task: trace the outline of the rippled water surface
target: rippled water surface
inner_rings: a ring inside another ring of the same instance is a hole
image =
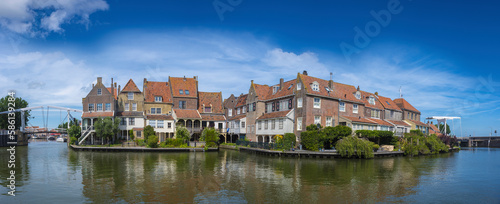
[[[415,157],[380,158],[367,160],[353,159],[315,159],[281,158],[262,156],[249,153],[226,150],[208,153],[128,153],[76,152],[67,148],[66,143],[46,142],[30,143],[28,147],[17,147],[16,156],[16,197],[8,196],[7,179],[9,175],[7,164],[9,155],[5,148],[0,148],[0,165],[1,189],[0,203],[127,203],[160,202],[177,203],[182,202],[195,203],[323,203],[368,202],[464,203],[500,203],[500,149],[477,148],[473,149],[463,149],[459,152],[429,156]]]

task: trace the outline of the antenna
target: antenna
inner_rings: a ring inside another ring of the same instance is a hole
[[[402,89],[401,85],[399,90],[400,94],[400,98],[404,97],[403,96],[402,93]]]

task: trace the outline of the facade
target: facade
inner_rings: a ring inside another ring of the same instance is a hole
[[[420,121],[420,117],[421,113],[408,102],[403,98],[397,98],[399,99],[394,99],[394,103],[402,110],[402,117],[405,122],[411,126],[411,130],[421,130],[424,134],[428,134],[429,132],[429,126],[426,124]]]
[[[227,136],[226,123],[226,118],[224,114],[224,110],[222,100],[222,92],[198,92],[199,105],[198,110],[202,118],[201,128],[203,129],[209,127],[214,128],[222,136],[224,141],[227,142],[226,134]],[[194,140],[198,140],[198,138],[194,138]]]
[[[144,123],[145,119],[144,114],[144,95],[138,88],[131,78],[124,87],[123,90],[118,90],[117,104],[116,113],[116,117],[120,119],[119,130],[120,128],[119,134],[120,138],[125,139],[130,139],[129,131],[133,130],[135,138],[140,139],[144,139],[142,132],[144,128]]]
[[[246,137],[247,121],[246,122],[247,104],[247,100],[248,94],[241,94],[238,98],[233,95],[227,99],[227,106],[226,110],[228,118],[228,135],[230,135],[231,141],[235,141],[239,139],[243,141]]]
[[[202,118],[198,110],[198,84],[197,77],[188,78],[184,77],[169,77],[169,82],[172,95],[173,106],[173,117],[176,122],[175,126],[182,126],[186,127],[191,134],[193,138],[199,138],[200,134],[202,130],[201,125]]]
[[[149,81],[145,78],[143,83],[144,99],[144,108],[145,122],[144,126],[149,125],[153,127],[158,136],[160,143],[164,141],[168,138],[174,138],[175,134],[175,123],[172,111],[173,101],[171,95],[171,89],[168,82],[161,82]]]

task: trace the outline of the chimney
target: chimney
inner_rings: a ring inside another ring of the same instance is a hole
[[[284,79],[282,78],[280,78],[280,90],[282,90],[284,85]]]
[[[146,96],[146,92],[147,82],[147,78],[144,78],[143,83],[143,92],[144,96]]]
[[[97,84],[101,84],[100,83],[102,84],[102,77],[97,77]]]
[[[251,80],[251,84],[255,83],[254,82],[254,80]]]
[[[184,75],[183,81],[186,81],[186,77]]]
[[[378,96],[378,92],[373,93],[377,96]]]
[[[431,126],[433,123],[433,121],[431,121]]]
[[[357,91],[360,91],[360,88],[358,84]]]
[[[92,90],[94,88],[94,84],[92,82]]]
[[[304,73],[302,74],[307,76],[308,74],[306,70],[305,70],[302,72]]]
[[[113,78],[111,78],[111,94],[114,98],[114,88],[113,83],[114,85],[113,81]]]
[[[117,90],[118,94],[120,94],[120,89],[121,89],[120,85],[118,85],[118,89]]]
[[[195,76],[193,77],[196,82],[198,79],[198,78],[199,77]]]

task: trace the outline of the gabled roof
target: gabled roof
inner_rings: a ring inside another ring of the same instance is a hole
[[[420,113],[420,111],[419,111],[415,108],[408,102],[403,98],[397,98],[399,99],[394,99],[394,101],[398,106],[399,107],[402,109],[404,109],[415,112]]]
[[[201,119],[201,116],[197,110],[183,109],[174,109],[175,115],[176,113],[177,118],[184,119]]]
[[[246,114],[239,114],[241,115],[237,115],[232,117],[228,119],[229,121],[238,120],[239,120],[246,117]]]
[[[183,97],[196,98],[198,94],[197,86],[197,82],[194,78],[178,77],[169,77],[169,80],[173,97]],[[179,90],[183,90],[183,95],[182,93],[181,95]],[[186,91],[187,90],[189,91],[189,95],[185,93]]]
[[[116,100],[117,98],[117,89],[114,89],[114,91],[113,95]],[[111,92],[111,87],[110,87],[105,88],[109,91],[110,94]]]
[[[145,102],[155,102],[155,97],[158,96],[162,97],[162,102],[165,103],[172,103],[171,92],[171,90],[169,86],[168,87],[168,82],[161,82],[147,81],[145,85],[145,91],[144,89],[145,95]]]
[[[264,85],[256,84],[252,82],[251,86],[253,87],[255,91],[258,98],[258,100],[266,100],[268,92],[270,88],[268,85]]]
[[[273,94],[273,87],[279,87],[280,85],[281,84],[274,85],[269,88],[267,95],[266,100],[270,100],[273,99],[287,96],[295,94],[294,93],[294,86],[292,86],[296,83],[296,79],[294,79],[289,81],[283,82],[283,87],[280,89],[278,88],[277,92]]]
[[[245,95],[240,95],[240,97],[238,97],[237,102],[235,106],[236,107],[242,106],[246,105],[246,101],[248,94],[243,94]]]
[[[345,116],[341,116],[339,117],[344,118],[353,122],[364,123],[372,124],[376,124],[375,122],[363,117],[355,117]]]
[[[198,100],[199,100],[198,104],[199,104],[198,110],[200,113],[204,113],[203,106],[204,104],[206,108],[207,107],[212,107],[211,113],[223,113],[222,100],[222,96],[221,92],[199,92],[199,96]]]
[[[113,117],[113,112],[85,112],[82,114],[82,118],[89,118],[106,117]]]
[[[268,119],[273,118],[283,118],[287,116],[293,109],[291,110],[281,111],[269,113],[264,114],[256,118],[256,120]]]
[[[201,116],[203,121],[225,121],[226,119],[224,115],[203,115]]]
[[[328,91],[325,87],[329,87],[329,81],[313,77],[299,73],[298,75],[299,81],[303,82],[303,86],[306,90],[308,94],[320,95],[321,96],[351,101],[353,102],[364,103],[363,100],[355,98],[356,89],[354,86],[333,82],[333,87],[332,91]],[[317,82],[319,85],[319,91],[313,91],[311,85],[313,82]]]
[[[234,108],[236,105],[237,101],[239,98],[234,96],[234,94],[230,94],[232,95],[228,98],[226,99],[224,99],[223,104],[224,108]]]
[[[373,108],[381,110],[384,110],[384,106],[381,103],[377,98],[378,98],[378,96],[372,93],[367,92],[363,91],[359,91],[361,92],[361,100],[362,98],[366,107]],[[370,96],[374,98],[375,102],[375,105],[370,104],[369,101]]]
[[[379,125],[388,126],[392,126],[394,125],[386,121],[379,119],[371,118],[367,119],[370,120],[374,122]]]
[[[385,109],[389,109],[398,111],[402,111],[401,110],[396,104],[396,103],[389,98],[385,97],[379,95],[378,98],[378,99],[382,105]]]
[[[430,129],[431,130],[435,132],[436,133],[440,133],[440,131],[438,127],[437,127],[433,124],[428,124],[428,125]]]
[[[427,124],[420,121],[409,119],[404,119],[407,120],[416,124],[416,125],[423,126],[427,126]]]
[[[121,89],[121,92],[139,92],[139,93],[141,92],[137,87],[133,80],[131,78],[124,87],[122,91]]]
[[[393,124],[399,126],[403,126],[410,127],[412,126],[407,123],[403,121],[391,120],[386,120],[389,122]]]
[[[149,120],[174,120],[173,116],[171,115],[146,115],[146,119]]]

